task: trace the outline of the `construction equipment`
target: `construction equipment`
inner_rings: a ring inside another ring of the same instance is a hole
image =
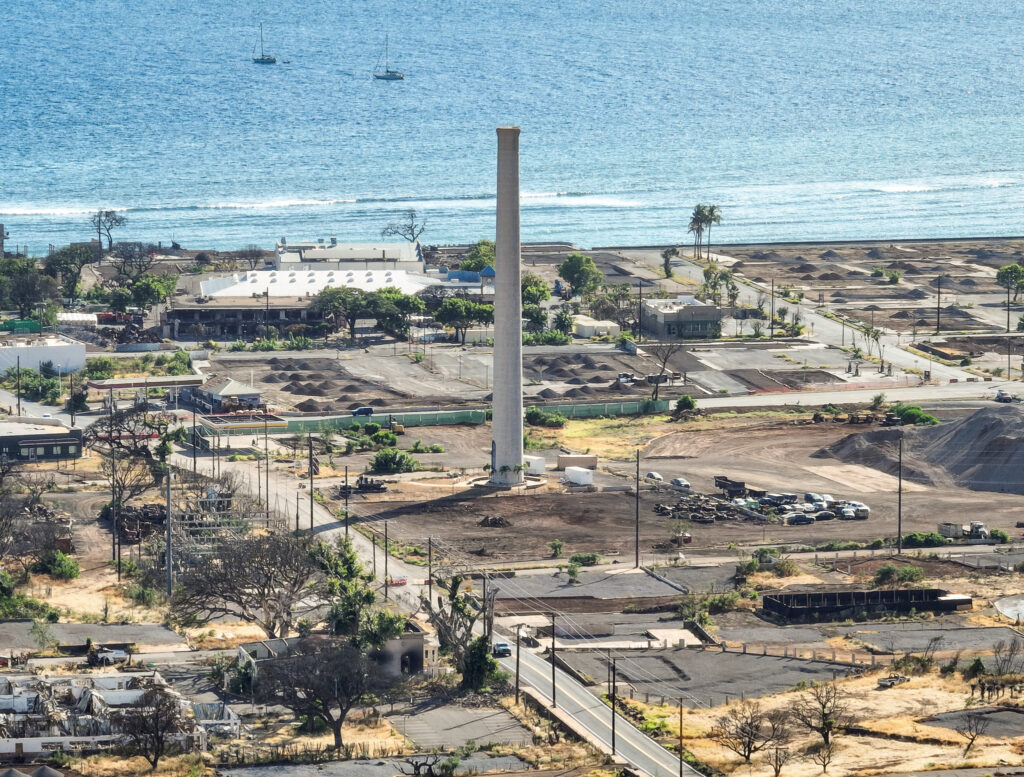
[[[985,524],[980,521],[973,521],[969,524],[961,524],[953,522],[946,522],[938,524],[938,533],[948,539],[985,540],[989,538],[989,532]]]
[[[895,412],[886,412],[881,424],[884,427],[899,426],[903,426],[903,420]]]
[[[996,393],[995,401],[1001,403],[1012,403],[1021,401],[1020,399],[999,388]]]
[[[361,493],[380,493],[388,491],[388,485],[382,480],[368,477],[364,475],[360,475],[357,479],[354,485],[343,485],[339,487],[339,497],[342,498],[349,496],[356,492]]]

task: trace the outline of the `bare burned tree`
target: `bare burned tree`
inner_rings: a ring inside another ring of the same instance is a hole
[[[27,507],[32,508],[42,503],[42,495],[56,487],[54,472],[45,470],[32,470],[20,472],[21,483],[27,495]]]
[[[416,242],[425,230],[427,225],[426,219],[419,221],[417,217],[417,213],[415,209],[409,209],[405,211],[405,217],[403,221],[391,222],[381,231],[381,238],[392,237],[400,237],[410,242]]]
[[[427,603],[431,621],[435,625],[441,644],[449,649],[459,674],[464,673],[467,654],[473,638],[472,630],[481,613],[472,604],[469,596],[462,592],[463,576],[454,574],[451,578],[435,578],[435,585],[443,592],[436,597],[436,601]]]
[[[752,755],[774,745],[778,745],[787,739],[789,718],[784,710],[767,711],[758,701],[743,701],[732,706],[724,716],[719,717],[710,734],[711,739],[742,757],[746,763],[750,763]]]
[[[830,744],[833,734],[850,720],[846,694],[833,682],[815,684],[792,705],[791,714],[796,721],[810,731],[820,735],[825,745]]]
[[[835,743],[830,741],[823,743],[810,752],[810,759],[822,767],[822,772],[826,773],[829,765],[834,759],[836,748]]]
[[[964,716],[960,724],[955,729],[957,733],[965,738],[966,744],[963,756],[966,757],[974,745],[977,739],[986,733],[990,725],[991,721],[987,716],[980,712],[976,711],[969,711]]]
[[[113,246],[113,264],[120,276],[133,283],[150,270],[155,262],[155,256],[156,246],[139,242],[120,242]]]
[[[250,270],[254,270],[264,265],[264,253],[259,245],[251,244],[235,252],[236,259],[247,264]]]
[[[155,771],[160,760],[166,753],[171,739],[177,734],[187,733],[192,730],[193,725],[184,712],[181,696],[164,687],[155,687],[146,691],[141,698],[138,706],[119,714],[118,719],[122,733],[128,738],[135,750],[147,760]]]
[[[6,452],[0,455],[0,496],[5,496],[11,493],[11,489],[15,486],[20,473],[23,469],[23,466],[19,459],[12,456],[8,456]]]
[[[774,746],[768,753],[766,757],[766,762],[772,769],[773,773],[773,777],[780,777],[782,770],[790,761],[794,756],[793,751],[787,747]]]
[[[230,615],[258,625],[271,638],[290,636],[300,618],[313,612],[325,604],[322,569],[311,555],[312,542],[307,538],[270,534],[223,539],[214,545],[207,564],[184,577],[171,602],[172,613],[180,620],[208,619]]]
[[[110,251],[113,246],[112,235],[112,231],[123,226],[127,222],[127,218],[116,211],[112,210],[100,210],[90,216],[90,222],[97,235],[101,248],[104,235],[107,239],[108,243],[107,247]]]
[[[682,342],[671,342],[648,345],[644,345],[644,350],[654,358],[658,365],[659,371],[652,387],[651,399],[656,401],[659,397],[660,387],[665,375],[668,370],[668,365],[673,356],[684,348]]]
[[[290,656],[266,662],[262,665],[256,691],[265,703],[279,704],[288,708],[297,716],[305,716],[308,723],[319,719],[333,731],[335,749],[343,746],[342,726],[351,709],[370,692],[380,687],[365,655],[359,650],[343,642],[306,639],[300,643]]]
[[[993,647],[993,673],[997,676],[1002,676],[1021,673],[1024,668],[1024,642],[1018,637],[1013,637],[1008,643],[1002,640],[998,641]]]
[[[400,765],[398,767],[401,773],[410,777],[451,777],[461,760],[455,755],[447,756],[437,753],[404,758],[406,764],[411,767],[411,771],[406,771],[405,767]]]
[[[111,509],[115,510],[115,515],[132,500],[140,496],[154,486],[155,482],[153,472],[152,462],[134,456],[121,450],[114,450],[101,456],[101,471],[109,484],[111,495]]]

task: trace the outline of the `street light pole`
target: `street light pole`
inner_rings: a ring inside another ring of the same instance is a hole
[[[515,672],[515,702],[518,706],[520,702],[520,648],[521,624],[516,624],[516,649]]]
[[[897,536],[897,553],[899,556],[902,552],[902,473],[903,451],[903,432],[901,428],[899,432],[898,449],[898,493],[897,516],[898,523]]]
[[[617,672],[616,665],[617,659],[612,659],[611,692],[610,696],[611,700],[611,709],[612,713],[611,722],[611,750],[613,757],[616,752],[616,704]]]
[[[556,659],[555,622],[556,614],[550,613],[551,623],[551,654],[552,686],[551,690],[552,708],[557,708],[556,693]]]
[[[640,563],[640,546],[639,533],[640,511],[640,449],[636,449],[636,482],[635,505],[635,567],[639,569]]]

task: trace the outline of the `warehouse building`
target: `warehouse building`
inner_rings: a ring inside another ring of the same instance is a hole
[[[673,299],[645,299],[641,309],[641,326],[644,332],[656,338],[665,340],[680,339],[717,338],[721,333],[722,310],[717,306],[702,302],[690,296],[681,295]]]
[[[69,429],[55,419],[31,418],[20,418],[0,421],[0,456],[23,461],[52,461],[81,458],[83,443],[82,429]]]

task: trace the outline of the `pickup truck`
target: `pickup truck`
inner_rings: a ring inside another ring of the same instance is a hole
[[[492,656],[497,657],[507,657],[512,655],[510,645],[506,642],[500,641],[502,642],[495,642],[492,649]]]
[[[890,673],[888,677],[881,678],[877,681],[879,688],[883,689],[893,687],[900,684],[908,682],[911,678],[900,674],[894,673]]]

